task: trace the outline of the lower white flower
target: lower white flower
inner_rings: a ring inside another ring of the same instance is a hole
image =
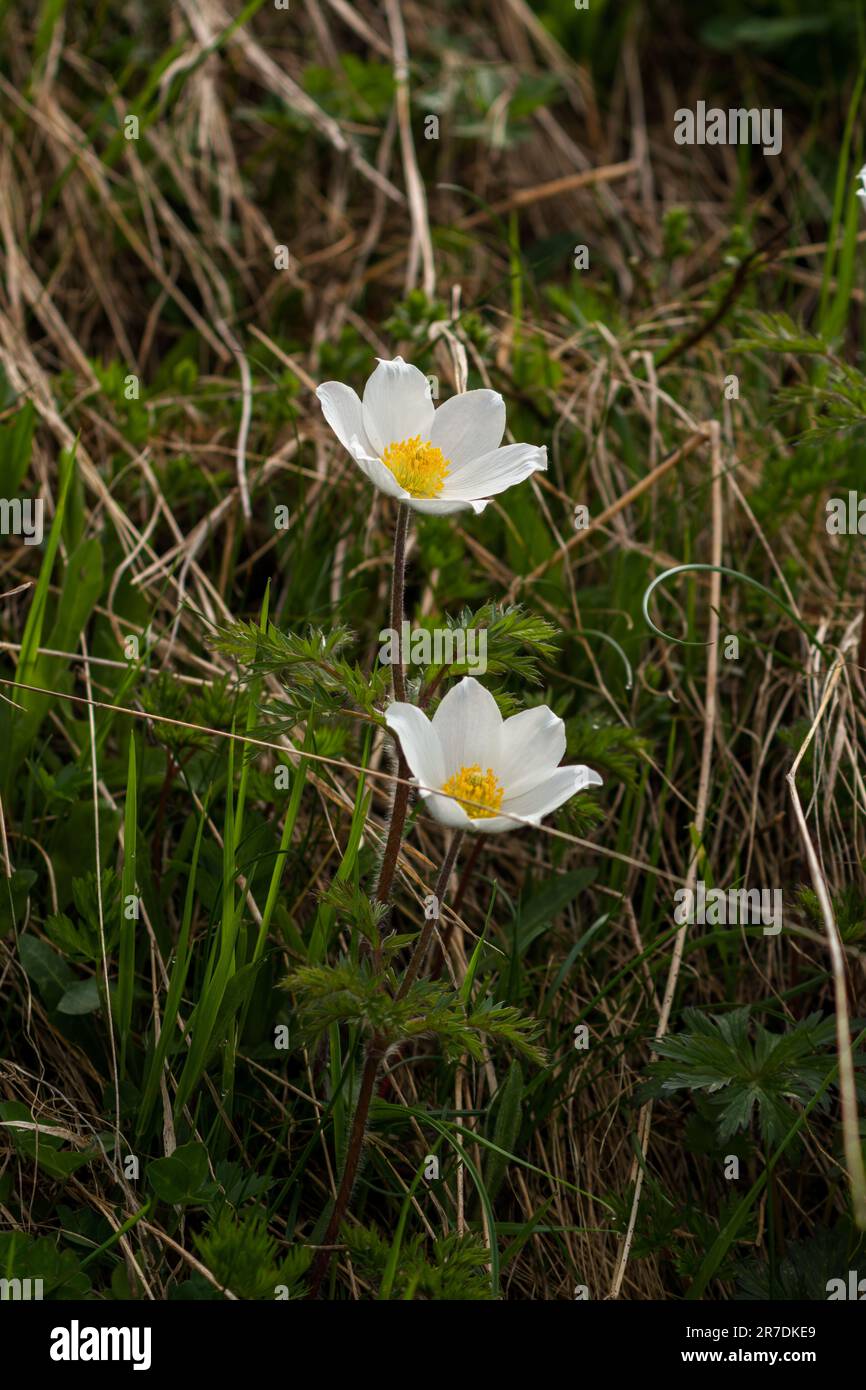
[[[861,187],[856,190],[856,195],[866,206],[866,165],[857,173],[857,179],[861,182]]]
[[[483,388],[456,395],[434,409],[428,379],[416,368],[399,357],[390,361],[382,359],[366,383],[362,401],[351,387],[334,380],[316,388],[326,421],[374,486],[423,513],[443,515],[463,510],[483,511],[491,497],[526,479],[534,471],[547,469],[546,447],[521,443],[500,447],[505,432],[506,414],[503,399],[497,392]]]
[[[417,705],[393,702],[384,713],[387,725],[399,738],[403,753],[426,805],[436,819],[452,827],[486,833],[497,833],[521,828],[516,816],[533,825],[586,787],[603,784],[599,774],[586,766],[558,766],[567,748],[563,721],[546,706],[533,707],[504,720],[491,693],[476,680],[466,676],[444,696],[431,721]]]

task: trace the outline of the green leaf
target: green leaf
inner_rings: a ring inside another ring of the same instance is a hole
[[[57,1006],[58,1012],[70,1015],[84,1015],[95,1012],[100,1008],[102,1002],[97,978],[94,976],[87,980],[78,982],[69,987],[64,993]]]
[[[835,1042],[835,1021],[814,1014],[776,1035],[751,1020],[751,1008],[745,1005],[724,1015],[708,1016],[695,1009],[684,1010],[685,1031],[654,1042],[661,1059],[649,1066],[646,1094],[658,1095],[682,1089],[704,1092],[722,1141],[748,1129],[756,1111],[763,1140],[776,1144],[784,1137],[796,1112],[791,1102],[807,1103],[822,1092],[827,1064],[827,1051]]]
[[[138,801],[135,733],[130,738],[124,817],[124,857],[120,898],[119,943],[117,1001],[117,1024],[121,1041],[121,1072],[125,1071],[126,1049],[131,1026],[134,985],[137,911],[135,916],[127,916],[127,903],[138,895],[137,877]]]
[[[37,874],[31,869],[16,869],[10,878],[4,878],[3,886],[0,890],[0,937],[5,936],[14,924],[19,924],[23,919],[30,892],[37,880]]]
[[[378,1035],[390,1044],[427,1036],[436,1037],[447,1058],[455,1058],[465,1051],[478,1061],[483,1057],[482,1038],[495,1039],[540,1064],[545,1054],[535,1041],[539,1026],[511,1006],[499,1004],[490,999],[475,1003],[468,1014],[458,993],[441,980],[417,979],[402,998],[395,998],[366,964],[344,960],[335,966],[320,965],[299,967],[283,983],[296,996],[298,1025],[302,1034],[314,1041],[335,1022],[355,1026],[366,1036]],[[386,982],[393,987],[397,981],[389,974]]]
[[[202,1143],[190,1142],[177,1148],[172,1155],[151,1161],[147,1168],[148,1181],[159,1198],[169,1204],[176,1205],[202,1200],[208,1193],[206,1186],[208,1177],[208,1156],[206,1147]],[[213,1190],[213,1183],[208,1187]]]
[[[42,1281],[42,1297],[71,1300],[87,1298],[91,1290],[90,1278],[80,1267],[79,1259],[74,1251],[60,1248],[53,1237],[34,1237],[20,1231],[0,1232],[0,1277],[11,1280],[38,1279]]]
[[[45,646],[54,651],[74,651],[102,588],[103,580],[102,550],[98,541],[92,538],[82,542],[70,556],[62,574],[60,594],[54,621],[45,641]],[[30,652],[25,666],[23,647],[18,677],[24,683],[50,691],[55,690],[64,691],[70,686],[72,679],[69,663],[65,658],[38,652],[34,647]],[[13,761],[30,747],[52,703],[52,695],[23,690],[17,698],[26,711],[16,720]],[[32,612],[37,601],[34,597]]]
[[[581,869],[550,878],[532,892],[526,901],[522,897],[518,907],[516,930],[518,945],[518,954],[523,955],[537,936],[549,928],[560,913],[594,882],[596,875],[596,869]]]
[[[0,497],[11,498],[17,495],[30,464],[36,411],[32,403],[28,401],[9,420],[0,425]]]
[[[101,1156],[97,1149],[79,1150],[65,1150],[60,1147],[62,1141],[60,1137],[46,1132],[44,1127],[35,1128],[34,1118],[26,1105],[14,1101],[0,1103],[0,1126],[9,1137],[15,1149],[21,1154],[33,1160],[50,1176],[60,1179],[66,1179],[79,1168]]]
[[[521,1105],[523,1093],[523,1072],[517,1060],[511,1062],[506,1080],[496,1092],[496,1120],[493,1135],[493,1143],[504,1153],[490,1152],[484,1166],[484,1183],[491,1201],[494,1199],[505,1177],[508,1162],[506,1155],[513,1151],[521,1126]]]
[[[19,942],[19,958],[28,977],[35,985],[47,1006],[54,1009],[69,986],[75,982],[75,976],[66,961],[44,941],[28,932],[21,936]]]

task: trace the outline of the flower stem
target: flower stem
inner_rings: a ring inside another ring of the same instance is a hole
[[[350,1200],[364,1144],[368,1117],[380,1065],[385,1049],[384,1040],[375,1035],[369,1040],[365,1053],[360,1085],[340,1183],[322,1244],[312,1265],[309,1298],[316,1299],[331,1262],[332,1248]],[[399,504],[395,530],[390,613],[391,628],[397,639],[397,659],[392,666],[393,698],[401,703],[407,699],[402,645],[406,552],[409,518],[409,506]],[[389,904],[409,802],[409,769],[398,743],[397,776],[400,780],[395,783],[384,852],[375,899],[381,904]],[[381,952],[375,951],[373,964],[381,970]]]
[[[404,702],[406,697],[402,644],[402,624],[404,616],[404,599],[406,548],[410,510],[406,503],[399,503],[395,532],[392,574],[391,609],[391,627],[397,638],[398,660],[393,664],[392,675],[395,700]]]
[[[332,1247],[336,1239],[350,1199],[363,1147],[368,1117],[380,1063],[384,1050],[381,1040],[375,1037],[370,1040],[366,1051],[363,1070],[341,1181],[323,1240],[312,1266],[309,1300],[316,1299],[329,1267],[332,1254]]]
[[[321,1246],[312,1265],[309,1300],[316,1299],[329,1267],[334,1245],[353,1190],[366,1134],[368,1118],[381,1062],[385,1052],[385,1041],[375,1034],[367,1045],[357,1102],[350,1133],[343,1172],[331,1215]],[[404,997],[417,977],[428,949],[436,917],[427,920],[417,941],[405,975],[396,995],[397,1001]],[[456,831],[452,837],[436,883],[435,894],[438,904],[442,903],[463,837],[463,831]]]
[[[376,901],[382,904],[388,904],[397,863],[408,806],[410,789],[408,783],[409,769],[401,749],[398,752],[396,775],[400,780],[395,783],[387,836],[376,892]]]
[[[447,885],[457,857],[464,834],[461,829],[453,833],[436,885],[435,894],[437,902],[435,915],[427,919],[416,943],[408,967],[395,997],[398,1001],[404,998],[416,980],[429,947],[435,924],[438,919],[440,906],[447,890]]]
[[[404,614],[404,601],[406,546],[409,518],[409,507],[401,502],[398,511],[395,533],[391,599],[391,628],[397,639],[397,658],[392,667],[393,692],[395,701],[405,702],[406,692],[402,645],[402,625]],[[410,788],[408,784],[409,769],[399,744],[396,774],[399,779],[395,784],[387,834],[375,899],[381,904],[388,904],[398,859],[409,801]]]
[[[482,848],[484,837],[478,833],[474,839],[473,847],[463,868],[451,906],[453,914],[458,915],[471,880]],[[441,975],[455,924],[449,921],[441,931],[436,950],[431,960],[430,973],[431,978],[436,979]]]

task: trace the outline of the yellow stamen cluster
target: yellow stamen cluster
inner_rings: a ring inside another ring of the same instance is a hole
[[[455,797],[470,819],[490,818],[496,815],[500,810],[505,790],[489,767],[484,775],[478,763],[468,766],[464,766],[443,784],[442,791]]]
[[[412,497],[422,499],[434,499],[440,494],[449,471],[449,460],[445,459],[440,448],[422,440],[420,435],[400,442],[392,442],[383,450],[382,461],[390,470],[401,487]]]

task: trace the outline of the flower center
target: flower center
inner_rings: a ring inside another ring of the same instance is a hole
[[[504,794],[504,790],[491,768],[483,774],[478,763],[468,766],[464,766],[443,784],[442,791],[455,797],[470,819],[490,818],[496,815],[500,809]]]
[[[445,459],[440,448],[428,441],[422,443],[420,435],[400,442],[392,442],[383,450],[382,461],[392,472],[399,485],[412,497],[431,500],[440,494],[449,471],[449,460]]]

